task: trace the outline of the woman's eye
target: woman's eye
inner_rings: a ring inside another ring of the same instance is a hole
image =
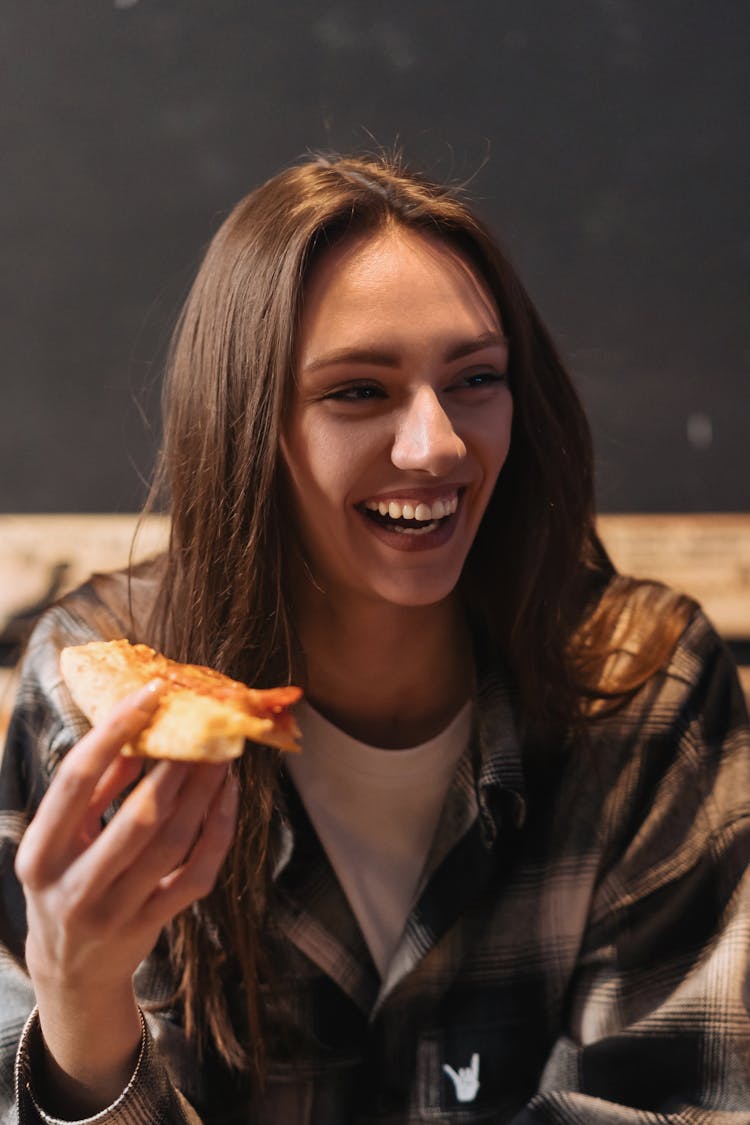
[[[469,387],[483,387],[504,382],[506,381],[506,375],[493,371],[492,370],[472,372],[462,377],[456,384],[456,389],[461,389]]]
[[[357,384],[339,388],[326,394],[325,398],[329,400],[348,402],[367,401],[365,400],[376,399],[384,397],[384,393],[381,388],[371,384]]]

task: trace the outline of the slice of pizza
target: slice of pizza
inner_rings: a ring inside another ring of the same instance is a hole
[[[299,730],[289,707],[301,697],[301,690],[293,686],[265,690],[253,689],[210,668],[173,661],[147,646],[122,640],[96,642],[64,648],[60,657],[61,672],[76,705],[93,725],[127,695],[157,677],[167,682],[158,706],[148,725],[132,743],[122,749],[125,755],[196,761],[220,761],[241,756],[246,739],[284,750],[298,750]]]

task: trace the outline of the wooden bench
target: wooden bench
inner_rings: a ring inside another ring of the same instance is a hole
[[[601,535],[618,568],[625,573],[658,579],[699,599],[734,652],[745,692],[750,700],[750,514],[707,514],[703,515],[601,515],[599,524]],[[31,624],[48,602],[86,579],[90,573],[126,565],[138,517],[133,515],[0,515],[0,739],[12,704],[16,657]],[[134,560],[158,553],[166,540],[167,524],[162,517],[151,517],[143,523],[134,547]]]

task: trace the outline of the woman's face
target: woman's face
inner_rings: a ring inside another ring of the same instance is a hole
[[[294,395],[283,431],[282,448],[303,550],[316,584],[328,595],[408,606],[428,606],[446,599],[454,589],[509,448],[513,403],[506,377],[508,350],[495,301],[480,277],[463,256],[441,240],[396,227],[350,239],[324,253],[312,271],[305,290]]]

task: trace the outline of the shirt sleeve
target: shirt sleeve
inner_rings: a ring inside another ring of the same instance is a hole
[[[172,1087],[145,1019],[142,1014],[142,1036],[138,1057],[129,1083],[113,1104],[93,1116],[78,1120],[74,1125],[160,1125],[167,1122],[183,1125],[201,1125],[201,1119],[180,1092]],[[22,1122],[42,1122],[46,1125],[71,1125],[71,1123],[46,1113],[39,1103],[33,1087],[32,1073],[38,1069],[37,1057],[41,1048],[39,1023],[35,1009],[28,1020],[22,1035],[16,1062],[19,1106],[23,1107]]]
[[[29,643],[0,768],[0,1125],[36,1125],[59,1120],[43,1112],[39,1086],[40,1035],[32,986],[24,966],[26,919],[23,893],[14,872],[15,852],[61,758],[88,728],[73,705],[59,675],[59,651],[65,644],[77,644],[103,636],[122,635],[121,627],[104,613],[79,615],[58,606],[42,618]],[[201,1118],[174,1086],[145,1020],[139,1060],[130,1083],[113,1105],[87,1121],[103,1125],[200,1125]]]
[[[750,1118],[750,1021],[748,1011],[750,960],[750,741],[746,706],[731,657],[702,615],[697,616],[674,657],[662,689],[651,698],[637,767],[616,804],[614,842],[599,878],[570,993],[566,1028],[551,1052],[536,1095],[512,1125],[746,1125]]]

